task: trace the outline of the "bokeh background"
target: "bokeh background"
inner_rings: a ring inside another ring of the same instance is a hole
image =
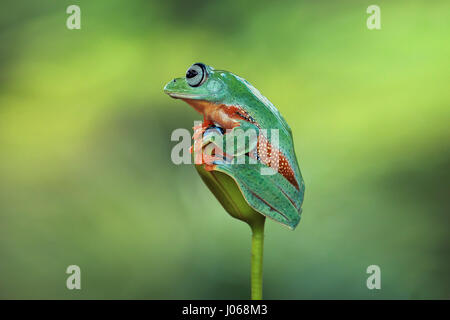
[[[0,19],[0,298],[48,299],[249,299],[250,230],[246,224],[230,218],[203,184],[191,165],[176,166],[170,161],[171,133],[176,128],[192,128],[194,120],[202,119],[186,103],[168,98],[161,89],[169,80],[182,75],[191,63],[200,61],[245,77],[277,106],[292,127],[297,154],[307,186],[302,222],[293,232],[269,220],[266,227],[264,293],[267,299],[381,299],[450,299],[450,258],[449,211],[450,1],[233,1],[50,1],[2,1]],[[381,7],[382,30],[371,31],[366,28],[366,8],[373,3]],[[67,290],[65,268],[72,264],[81,266],[82,290]],[[66,7],[74,3],[81,7],[81,30],[66,29]],[[366,267],[379,264],[382,275],[381,290],[366,289]]]

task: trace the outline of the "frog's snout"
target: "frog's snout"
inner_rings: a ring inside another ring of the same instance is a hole
[[[181,78],[176,78],[170,81],[166,84],[164,88],[164,92],[173,98],[184,99],[198,99],[206,97],[208,94],[208,92],[202,92],[202,88],[194,87],[189,85],[185,78],[179,77]]]
[[[175,78],[167,83],[164,88],[164,92],[170,96],[174,98],[183,98],[184,96],[188,96],[190,92],[190,89],[183,79],[184,78]]]
[[[177,80],[175,77],[173,80],[168,82],[165,86],[164,88],[164,92],[167,93],[172,92],[175,87]]]

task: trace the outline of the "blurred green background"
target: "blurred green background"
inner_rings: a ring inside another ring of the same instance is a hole
[[[177,128],[191,128],[194,121],[202,118],[185,103],[170,98],[161,91],[166,82],[184,73],[191,63],[199,61],[231,71],[247,79],[276,105],[292,127],[297,154],[307,187],[302,222],[293,232],[269,220],[266,226],[264,293],[266,299],[343,298],[370,299],[450,298],[449,172],[450,60],[450,1],[250,1],[88,1],[2,1],[0,18],[0,298],[34,298],[233,299],[249,299],[250,229],[244,223],[231,219],[203,184],[192,166],[172,164],[170,133]],[[67,290],[65,268],[72,264],[81,266],[82,290]],[[66,29],[66,7],[77,3],[81,8],[81,30]],[[381,290],[366,289],[366,268],[373,264],[381,266]],[[382,30],[367,30],[367,7],[372,4],[380,5]]]

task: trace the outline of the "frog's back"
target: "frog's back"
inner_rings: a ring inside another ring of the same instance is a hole
[[[254,119],[258,119],[258,124],[260,128],[269,130],[272,129],[279,129],[279,145],[284,156],[288,161],[295,175],[300,191],[303,197],[304,184],[299,166],[297,160],[294,148],[292,130],[282,115],[276,107],[252,85],[246,80],[238,76],[234,75],[238,81],[244,84],[249,94],[244,95],[240,95],[241,99],[237,103],[246,105],[246,110]]]

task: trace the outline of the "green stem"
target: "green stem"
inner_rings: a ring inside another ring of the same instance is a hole
[[[251,300],[262,300],[263,261],[264,230],[265,219],[261,219],[258,223],[251,224],[252,232],[252,237],[251,260]]]

